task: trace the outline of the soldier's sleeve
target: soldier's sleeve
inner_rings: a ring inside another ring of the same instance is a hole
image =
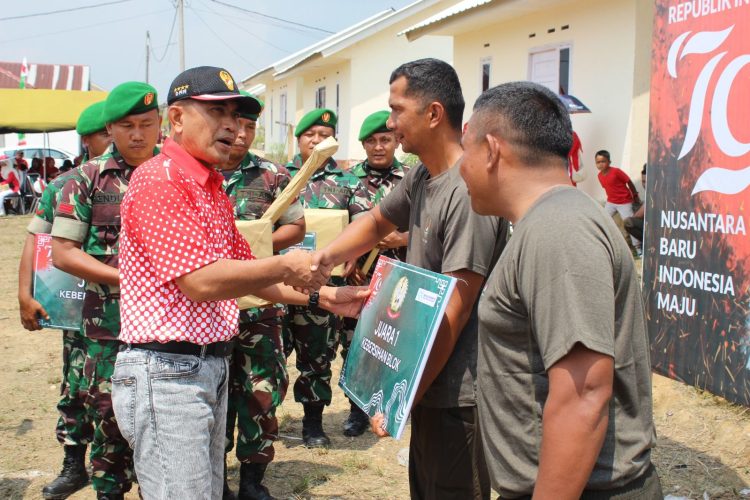
[[[56,200],[60,193],[59,187],[53,182],[48,185],[40,199],[37,209],[26,230],[31,234],[49,234],[52,229],[52,223],[54,219],[54,211],[57,204]]]
[[[92,212],[89,182],[88,177],[83,175],[70,176],[62,186],[55,211],[51,233],[53,237],[59,237],[83,243],[90,225]]]
[[[281,216],[278,222],[281,225],[290,224],[304,217],[304,210],[298,195],[287,209]],[[277,182],[273,193],[274,199],[277,199],[288,185],[291,179],[291,175],[287,169],[283,167],[278,167],[278,172],[276,175]]]
[[[352,194],[349,201],[348,208],[350,221],[353,221],[357,218],[373,208],[373,205],[367,189],[357,177],[352,175]]]

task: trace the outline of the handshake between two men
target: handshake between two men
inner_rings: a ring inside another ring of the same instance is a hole
[[[181,291],[190,299],[198,302],[234,299],[248,295],[254,295],[274,303],[283,303],[293,305],[316,305],[338,315],[350,317],[358,317],[360,311],[369,294],[368,288],[364,286],[331,287],[326,285],[334,267],[333,263],[321,259],[320,252],[311,253],[300,250],[294,250],[285,254],[261,259],[249,260],[219,259],[192,272],[176,278],[176,282]],[[317,296],[311,294],[317,291]]]
[[[293,288],[295,292],[311,297],[308,301],[310,305],[317,305],[338,315],[356,318],[369,294],[368,286],[348,286],[336,287],[326,286],[337,263],[324,259],[322,251],[310,252],[299,250],[294,250],[286,253],[283,257],[287,259],[291,272],[289,276],[284,279],[284,284]],[[346,275],[351,266],[347,265]]]

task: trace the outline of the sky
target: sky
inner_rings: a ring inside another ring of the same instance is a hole
[[[174,25],[176,0],[35,0],[27,2],[4,1],[0,14],[0,61],[21,61],[25,56],[28,63],[90,65],[92,83],[108,90],[125,81],[146,79],[146,31],[150,33],[151,51],[149,69],[149,82],[156,87],[161,102],[165,101],[169,84],[179,72],[178,25]],[[239,81],[272,63],[379,12],[391,8],[400,9],[414,0],[324,0],[320,2],[305,0],[185,0],[185,68],[206,65],[224,67]],[[70,11],[43,15],[34,15],[63,10]]]

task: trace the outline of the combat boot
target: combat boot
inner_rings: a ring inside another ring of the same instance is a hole
[[[237,500],[274,500],[265,486],[261,484],[268,464],[254,463],[241,463],[240,468],[240,485]]]
[[[227,468],[226,459],[225,457],[224,468],[224,478],[223,489],[222,500],[237,500],[237,496],[234,493],[230,488],[228,484],[227,475]]]
[[[320,403],[303,403],[304,412],[302,433],[304,445],[309,448],[313,448],[326,447],[330,445],[330,440],[323,430],[322,425],[322,416],[324,405]]]
[[[350,401],[350,412],[348,417],[343,426],[343,435],[350,437],[354,437],[362,435],[369,426],[370,424],[369,415],[359,408],[355,403]]]
[[[113,492],[109,493],[101,492],[97,491],[97,500],[124,500],[124,494],[122,493],[117,493]]]
[[[62,470],[58,477],[49,484],[43,488],[42,493],[44,499],[64,499],[71,495],[89,483],[89,477],[85,467],[86,445],[65,445],[64,450],[65,455],[64,457]]]

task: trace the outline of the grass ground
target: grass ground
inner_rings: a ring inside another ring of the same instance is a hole
[[[53,437],[60,378],[60,333],[54,329],[31,333],[22,329],[18,315],[16,295],[18,262],[28,217],[0,218],[0,356],[3,368],[0,383],[0,499],[41,499],[41,488],[57,475],[63,452]],[[750,409],[732,405],[721,399],[659,376],[654,375],[654,417],[659,438],[654,457],[666,494],[691,498],[731,499],[750,498],[750,474]],[[324,413],[324,427],[334,442],[329,450],[309,450],[300,445],[302,408],[290,398],[279,409],[281,436],[275,460],[269,467],[266,482],[274,496],[281,498],[408,498],[407,471],[398,458],[408,444],[409,430],[400,441],[389,439],[378,440],[369,432],[358,438],[343,437],[341,428],[348,411],[348,404],[340,390],[334,388],[334,402]],[[229,480],[236,490],[239,465],[232,457],[229,463]],[[95,499],[92,489],[85,489],[70,498]],[[289,362],[291,381],[297,377],[292,357]],[[138,495],[132,492],[127,498],[134,500]],[[340,368],[340,358],[335,365],[336,373]]]

